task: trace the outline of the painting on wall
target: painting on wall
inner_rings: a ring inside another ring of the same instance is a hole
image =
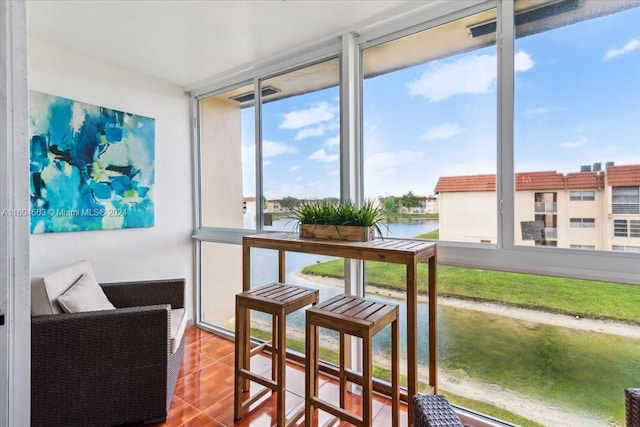
[[[154,175],[155,119],[98,106],[35,91],[30,91],[30,161],[31,233],[42,233],[118,229],[127,228],[150,227],[154,225],[154,206],[153,197]]]

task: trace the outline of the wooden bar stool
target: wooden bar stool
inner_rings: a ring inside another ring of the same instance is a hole
[[[319,291],[303,287],[279,283],[272,284],[250,290],[236,295],[235,358],[234,419],[240,419],[245,409],[263,396],[267,392],[277,392],[277,427],[285,427],[286,359],[286,315],[311,304],[315,305],[318,301]],[[251,350],[250,345],[250,310],[272,314],[272,365],[271,378],[267,378],[250,371],[250,357],[262,351],[268,342]],[[257,382],[266,388],[243,403],[243,392],[249,391],[249,381]]]
[[[391,367],[392,372],[391,385],[392,413],[392,426],[397,427],[399,423],[399,344],[398,305],[381,303],[373,300],[352,296],[339,295],[306,310],[306,373],[305,426],[310,427],[313,421],[314,407],[323,410],[354,425],[368,427],[372,425],[373,418],[372,409],[372,337],[390,323],[392,344]],[[339,368],[340,407],[320,399],[318,393],[318,349],[319,345],[318,326],[338,331],[340,335]],[[345,368],[345,334],[362,338],[363,348],[363,360],[362,375]],[[347,381],[362,385],[362,418],[345,410]]]

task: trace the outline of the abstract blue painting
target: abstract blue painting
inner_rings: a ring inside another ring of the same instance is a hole
[[[30,205],[31,233],[38,233],[101,230],[146,227],[154,226],[154,208],[153,197],[155,141],[155,119],[77,101],[30,90]]]

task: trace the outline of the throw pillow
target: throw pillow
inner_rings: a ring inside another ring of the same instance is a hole
[[[71,287],[58,297],[57,301],[65,312],[70,313],[105,310],[115,309],[108,299],[100,286],[92,276],[84,274],[80,277]]]

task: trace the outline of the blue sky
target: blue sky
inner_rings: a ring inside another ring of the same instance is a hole
[[[640,164],[640,7],[623,12],[517,39],[515,62],[515,165],[517,171],[555,170],[559,172],[578,172],[581,165],[611,161],[617,164]],[[401,195],[409,191],[422,195],[431,195],[439,176],[496,173],[496,46],[490,47],[411,67],[365,80],[363,89],[365,197]],[[339,89],[335,87],[265,104],[263,110],[264,190],[266,198],[299,197],[337,197],[339,193]],[[243,151],[245,196],[254,196],[253,139],[253,108],[243,111]]]

